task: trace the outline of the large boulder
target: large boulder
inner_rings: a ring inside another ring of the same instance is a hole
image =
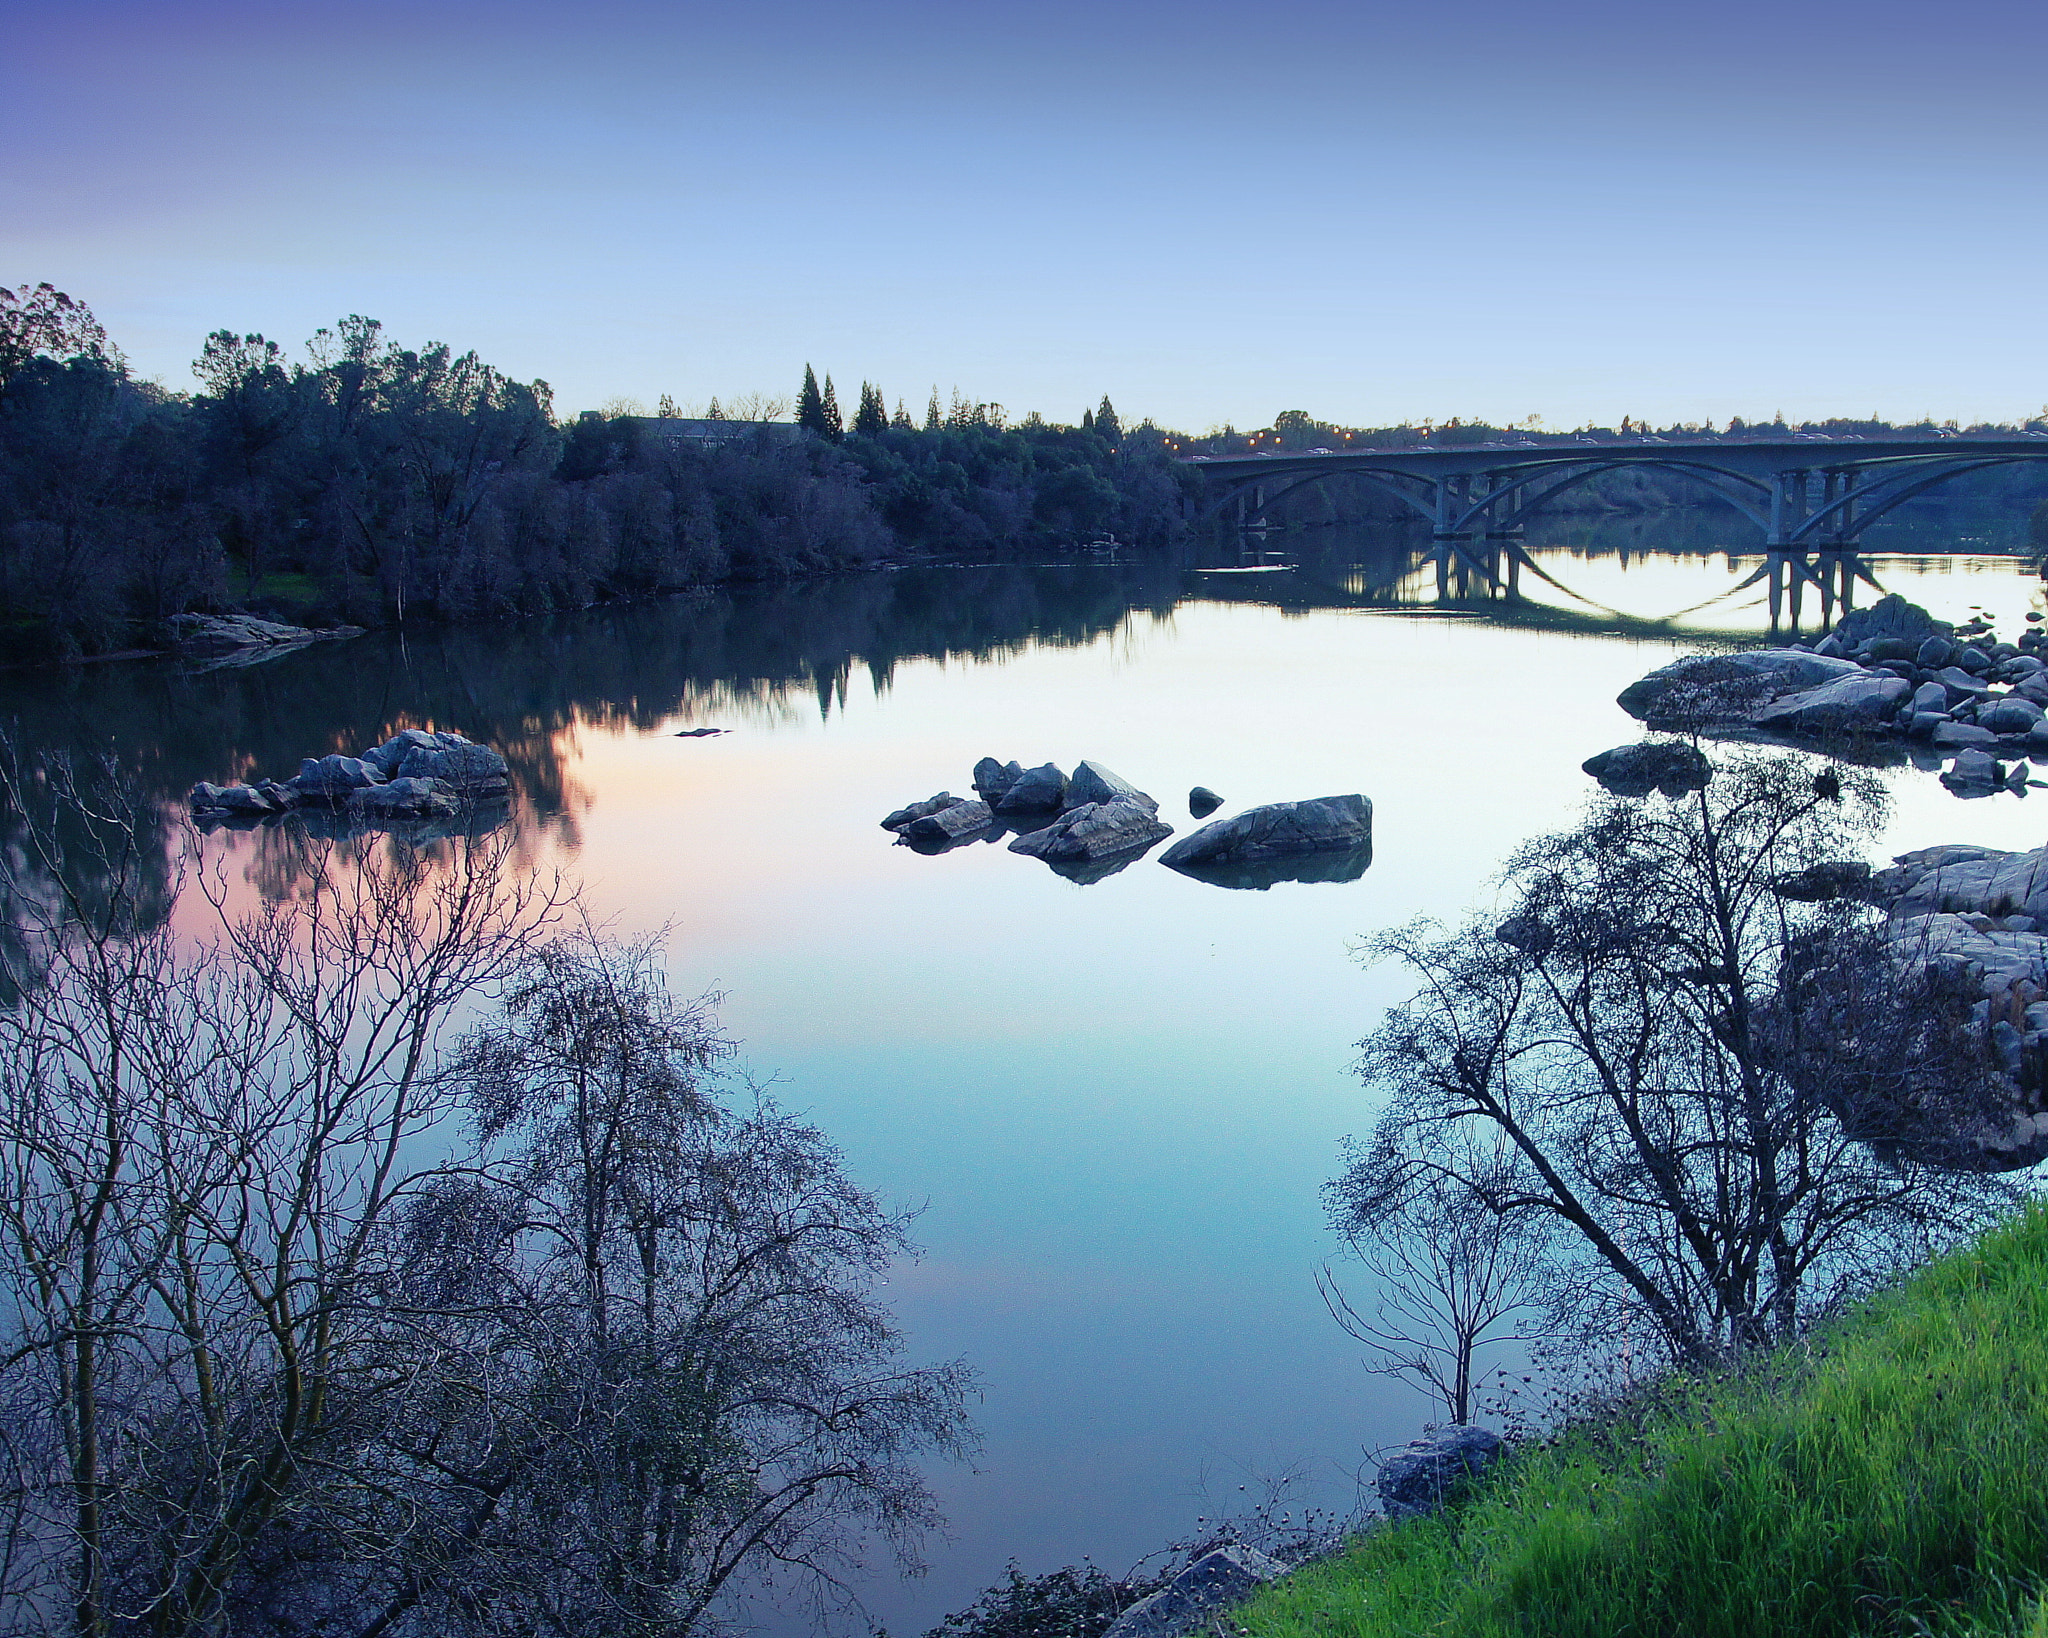
[[[1488,1430],[1466,1425],[1441,1427],[1390,1456],[1381,1466],[1376,1481],[1382,1509],[1389,1520],[1398,1521],[1430,1514],[1505,1453],[1503,1439]]]
[[[1063,801],[1069,809],[1091,804],[1106,803],[1122,798],[1135,799],[1156,812],[1158,804],[1154,799],[1099,763],[1085,760],[1078,764],[1068,783]]]
[[[1755,713],[1752,719],[1756,726],[1772,732],[1807,736],[1874,733],[1888,728],[1900,705],[1909,699],[1914,689],[1907,680],[1892,674],[1858,671],[1778,699]]]
[[[996,813],[1005,814],[1055,812],[1062,806],[1068,783],[1067,774],[1050,762],[1025,771],[990,805]]]
[[[298,775],[286,783],[304,800],[342,803],[355,791],[385,782],[384,774],[365,760],[331,753],[324,757],[303,759]]]
[[[1245,1601],[1262,1586],[1289,1573],[1286,1565],[1247,1545],[1233,1544],[1211,1550],[1172,1578],[1166,1587],[1130,1607],[1107,1628],[1103,1638],[1182,1638],[1205,1624],[1213,1613]]]
[[[433,750],[470,745],[470,741],[458,733],[411,728],[403,730],[376,747],[363,753],[362,760],[376,768],[388,779],[398,775],[407,756],[414,750]]]
[[[1656,789],[1672,800],[1703,788],[1712,778],[1712,767],[1707,757],[1692,744],[1674,741],[1652,741],[1612,748],[1586,760],[1581,767],[1612,794],[1639,798]]]
[[[1304,854],[1351,851],[1370,844],[1372,803],[1362,795],[1351,794],[1258,806],[1225,820],[1214,821],[1179,841],[1160,856],[1162,863],[1175,867],[1247,864]]]
[[[509,768],[504,758],[491,748],[470,742],[457,735],[441,734],[442,743],[433,747],[416,746],[408,750],[398,765],[396,777],[425,778],[443,781],[467,799],[486,799],[509,794],[510,782]]]
[[[1632,716],[1655,725],[1690,726],[1748,720],[1777,697],[1865,673],[1854,661],[1789,649],[1763,649],[1729,654],[1690,656],[1671,662],[1626,687],[1616,700]]]
[[[1148,848],[1172,832],[1172,827],[1158,820],[1155,806],[1139,792],[1067,810],[1047,828],[1016,837],[1009,845],[1011,851],[1045,859],[1050,863],[1090,863]]]

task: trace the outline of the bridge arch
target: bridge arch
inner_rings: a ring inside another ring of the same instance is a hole
[[[1334,468],[1297,477],[1261,502],[1261,512],[1300,490],[1338,478],[1358,480],[1405,503],[1424,521],[1434,523],[1436,512],[1428,500],[1389,480],[1390,476],[1410,476],[1406,474],[1389,474],[1358,468]],[[1256,493],[1276,481],[1284,481],[1287,475],[1283,473],[1281,479],[1255,478],[1241,482],[1227,491],[1199,515],[1199,521],[1215,517],[1234,501]],[[1430,479],[1414,479],[1419,483],[1430,484]]]

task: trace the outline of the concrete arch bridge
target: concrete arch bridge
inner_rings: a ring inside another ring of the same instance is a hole
[[[1796,606],[1802,586],[1813,585],[1826,602],[1850,602],[1859,579],[1877,587],[1861,537],[1868,528],[1904,504],[1960,476],[2000,467],[2048,463],[2048,433],[1942,437],[1709,439],[1493,443],[1472,446],[1190,458],[1210,491],[1203,518],[1230,518],[1246,530],[1262,526],[1268,509],[1313,484],[1352,483],[1394,499],[1431,528],[1439,595],[1515,596],[1525,569],[1548,580],[1522,545],[1526,521],[1556,498],[1608,472],[1637,467],[1679,476],[1727,504],[1760,529],[1766,562],[1743,585],[1769,582],[1774,623],[1788,591]]]

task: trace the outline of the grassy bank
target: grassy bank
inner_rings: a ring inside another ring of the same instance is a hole
[[[1718,1638],[1722,1635],[2007,1634],[2048,1638],[2048,1620],[2033,1596],[2048,1580],[2048,1207],[2040,1209],[1859,1307],[1806,1348],[1736,1378],[1674,1386],[1650,1408],[1520,1457],[1455,1513],[1372,1534],[1352,1551],[1274,1587],[1240,1613],[1255,1638],[1541,1635],[1545,1638]]]

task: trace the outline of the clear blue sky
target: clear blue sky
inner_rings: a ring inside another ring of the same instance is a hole
[[[1946,7],[1892,0],[1723,0],[1707,6],[1567,0],[1451,4],[867,3],[610,0],[300,4],[292,0],[0,0],[0,281],[51,281],[92,303],[139,370],[182,389],[202,335],[224,325],[298,346],[316,326],[362,311],[410,343],[441,338],[523,378],[546,377],[563,408],[792,389],[805,363],[920,404],[931,386],[1069,420],[1107,391],[1124,413],[1187,428],[1264,424],[1286,407],[1353,424],[1456,415],[1549,422],[1868,414],[2005,419],[2048,401],[2048,230],[2041,134],[2048,6],[2004,0]]]

